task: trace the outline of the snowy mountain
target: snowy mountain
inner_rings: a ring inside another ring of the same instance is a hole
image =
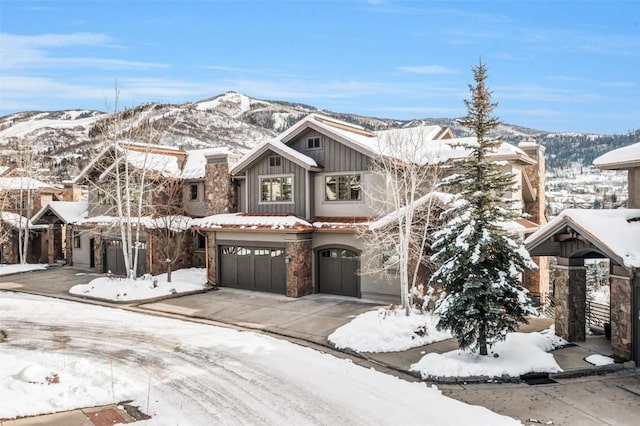
[[[229,92],[218,96],[196,102],[178,105],[154,103],[145,104],[119,112],[116,116],[98,111],[76,110],[45,112],[21,112],[0,118],[0,164],[11,162],[13,146],[19,141],[26,142],[40,154],[41,168],[51,168],[53,180],[69,178],[75,174],[87,161],[109,134],[113,134],[113,125],[118,124],[118,134],[123,137],[186,149],[228,146],[246,150],[280,133],[309,113],[316,112],[376,130],[413,126],[420,122],[451,127],[456,135],[465,136],[470,133],[454,119],[397,120],[368,117],[322,110],[308,105],[276,101],[259,100],[234,92]],[[504,123],[496,132],[506,140],[514,143],[533,138],[547,146],[547,153],[552,162],[551,166],[561,166],[564,160],[557,156],[566,154],[573,156],[570,161],[589,163],[598,152],[614,148],[619,138],[575,133],[552,133]],[[585,143],[598,147],[594,150],[586,147]]]

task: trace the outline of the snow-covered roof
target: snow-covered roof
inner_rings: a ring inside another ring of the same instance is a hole
[[[595,166],[601,169],[612,170],[619,170],[640,167],[640,142],[610,151],[595,159],[593,163]]]
[[[88,203],[83,201],[51,201],[38,212],[32,219],[34,223],[38,222],[41,217],[49,210],[59,218],[66,224],[71,224],[82,221],[88,215]]]
[[[152,151],[148,152],[142,152],[128,149],[123,151],[129,164],[139,169],[145,169],[159,174],[165,177],[179,177],[181,172],[180,165],[178,161],[178,157],[161,153],[156,153]]]
[[[299,230],[308,229],[312,229],[312,225],[308,222],[302,219],[292,215],[257,215],[242,213],[231,213],[229,214],[219,214],[196,219],[193,220],[192,226],[202,228],[224,228],[247,229],[251,230],[256,229],[272,229],[276,230],[287,229],[294,229]]]
[[[7,172],[10,168],[7,166],[0,166],[0,176],[1,176]]]
[[[640,209],[584,209],[567,209],[525,240],[526,248],[531,251],[555,235],[566,232],[567,226],[588,240],[603,253],[609,256],[620,264],[630,268],[640,267]]]
[[[21,230],[24,230],[27,225],[29,229],[38,230],[47,229],[49,225],[35,225],[25,217],[15,213],[3,211],[4,212],[0,212],[0,222],[6,223],[13,228]]]
[[[276,138],[264,142],[255,147],[245,155],[235,167],[231,171],[232,174],[236,174],[240,173],[255,162],[261,158],[264,153],[271,151],[280,155],[308,170],[321,170],[314,159],[288,146]]]
[[[233,149],[226,147],[221,147],[217,148],[212,148],[196,150],[186,151],[186,159],[181,172],[181,178],[186,179],[200,179],[205,177],[205,168],[207,161],[207,156],[220,155],[228,155],[234,153]]]
[[[7,190],[32,189],[54,189],[53,186],[38,180],[32,178],[24,177],[0,177],[0,189]]]
[[[137,226],[138,222],[142,227],[149,229],[164,229],[169,228],[173,231],[183,231],[188,229],[192,226],[193,218],[186,216],[144,216],[140,217],[131,217],[130,221],[133,226]],[[120,218],[116,216],[112,216],[102,215],[83,219],[76,223],[86,225],[95,225],[110,226],[120,222]]]
[[[316,130],[370,157],[381,155],[392,157],[402,161],[408,161],[397,149],[397,141],[412,143],[411,160],[420,164],[436,164],[445,162],[455,158],[462,158],[470,155],[471,151],[468,147],[472,146],[476,141],[475,137],[443,139],[444,135],[448,134],[445,128],[435,125],[421,125],[405,128],[384,130],[375,132],[369,131],[360,126],[317,114],[310,114],[276,138],[286,144],[308,128]],[[497,160],[518,160],[533,164],[535,161],[519,148],[504,141],[497,151],[490,155]]]

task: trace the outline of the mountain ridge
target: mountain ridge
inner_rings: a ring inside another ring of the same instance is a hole
[[[371,130],[380,130],[413,126],[420,124],[450,127],[456,136],[469,136],[471,132],[460,125],[458,118],[428,118],[405,120],[371,117],[325,110],[307,104],[257,99],[235,92],[228,92],[199,101],[176,104],[150,102],[120,111],[114,114],[101,111],[77,109],[54,111],[24,111],[0,117],[0,164],[11,161],[12,145],[20,141],[26,141],[41,155],[43,168],[50,168],[59,179],[70,178],[104,141],[109,133],[104,128],[114,123],[116,116],[123,135],[134,137],[145,130],[161,129],[161,134],[152,134],[155,143],[189,149],[229,146],[245,151],[263,141],[274,137],[308,114],[317,113],[359,125]],[[505,141],[516,144],[526,140],[535,139],[547,148],[547,164],[550,169],[566,167],[573,163],[588,165],[599,155],[614,148],[640,141],[640,129],[621,135],[603,135],[575,132],[552,132],[503,123],[496,130],[494,136],[501,136]]]

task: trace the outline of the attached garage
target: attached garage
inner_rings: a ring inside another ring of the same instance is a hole
[[[219,282],[221,286],[282,294],[286,294],[286,276],[285,253],[284,244],[282,247],[272,246],[264,247],[244,245],[219,245],[218,250],[220,263]]]
[[[360,267],[360,253],[352,248],[332,247],[322,248],[317,250],[317,262],[318,292],[345,296],[360,297],[361,295],[358,271]]]
[[[119,239],[103,239],[103,257],[104,261],[103,266],[103,272],[105,273],[109,272],[114,275],[125,276],[127,275],[122,248],[122,241]],[[137,271],[138,276],[142,275],[146,273],[147,265],[147,251],[146,242],[142,241],[139,244]]]

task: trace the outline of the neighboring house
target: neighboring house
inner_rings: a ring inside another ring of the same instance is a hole
[[[123,143],[119,148],[109,147],[100,153],[74,180],[75,185],[86,185],[88,189],[87,215],[84,219],[71,222],[73,230],[70,234],[72,245],[72,260],[74,265],[94,269],[100,273],[111,271],[118,275],[125,274],[119,224],[118,203],[113,199],[115,169],[128,170],[130,174],[130,185],[139,185],[144,172],[144,189],[141,214],[130,218],[133,227],[140,226],[140,238],[137,274],[149,273],[154,274],[165,272],[167,267],[162,250],[164,242],[160,240],[158,228],[164,226],[163,219],[180,216],[182,223],[177,233],[186,233],[183,244],[178,249],[180,254],[173,266],[174,269],[195,266],[205,267],[205,237],[191,230],[188,223],[191,218],[232,211],[235,207],[234,197],[231,193],[231,179],[229,175],[229,163],[233,164],[241,156],[230,148],[214,148],[201,150],[185,151],[169,147],[137,143]],[[59,221],[64,222],[62,215],[56,215]],[[137,212],[137,199],[132,210]]]
[[[62,199],[64,192],[63,188],[51,185],[32,178],[15,176],[10,168],[3,166],[0,170],[0,206],[2,215],[0,227],[3,227],[4,231],[0,230],[3,236],[0,251],[0,262],[14,264],[20,262],[19,249],[19,237],[18,230],[28,226],[30,239],[26,256],[26,261],[30,263],[48,263],[52,260],[48,234],[46,226],[35,225],[32,219],[34,214],[50,201]]]
[[[86,216],[88,212],[88,203],[85,201],[51,201],[38,212],[31,220],[34,224],[46,227],[48,245],[47,250],[48,258],[47,263],[51,264],[57,261],[63,261],[68,264],[73,264],[82,265],[82,260],[86,259],[88,265],[90,256],[88,244],[82,244],[81,236],[73,233],[73,225],[82,221]]]
[[[555,327],[556,334],[570,341],[585,341],[586,305],[586,275],[584,259],[605,258],[610,259],[610,327],[611,351],[616,358],[633,360],[640,366],[640,276],[637,271],[640,266],[640,142],[608,153],[596,159],[593,164],[601,170],[628,170],[628,209],[613,209],[587,210],[567,209],[528,238],[525,243],[529,251],[535,256],[555,256],[558,264],[554,268],[554,295],[556,300]]]
[[[29,263],[46,263],[48,258],[47,250],[48,243],[45,237],[47,225],[34,225],[30,220],[23,216],[12,212],[2,211],[0,214],[0,263],[11,264],[16,264],[20,263],[20,238],[19,233],[24,233],[26,227],[29,229],[29,243],[26,261]]]
[[[381,152],[388,156],[394,155],[384,143],[392,137],[420,137],[424,148],[434,153],[443,162],[468,155],[470,151],[461,146],[474,142],[473,138],[455,139],[450,129],[434,126],[374,132],[352,124],[313,114],[300,121],[275,139],[262,143],[249,152],[231,169],[239,212],[213,215],[193,221],[197,230],[207,235],[208,280],[211,284],[284,294],[295,298],[316,292],[380,300],[397,301],[400,295],[398,280],[377,274],[360,274],[361,265],[367,261],[367,248],[358,234],[358,228],[378,218],[379,207],[370,195],[374,186],[382,184],[381,177],[372,171],[372,164]],[[505,170],[514,173],[519,189],[510,195],[529,216],[517,225],[523,234],[531,233],[544,221],[544,148],[530,141],[518,147],[504,143],[492,158],[503,162]],[[545,293],[548,287],[547,259],[542,257],[540,271],[528,273],[524,280],[532,292]]]

